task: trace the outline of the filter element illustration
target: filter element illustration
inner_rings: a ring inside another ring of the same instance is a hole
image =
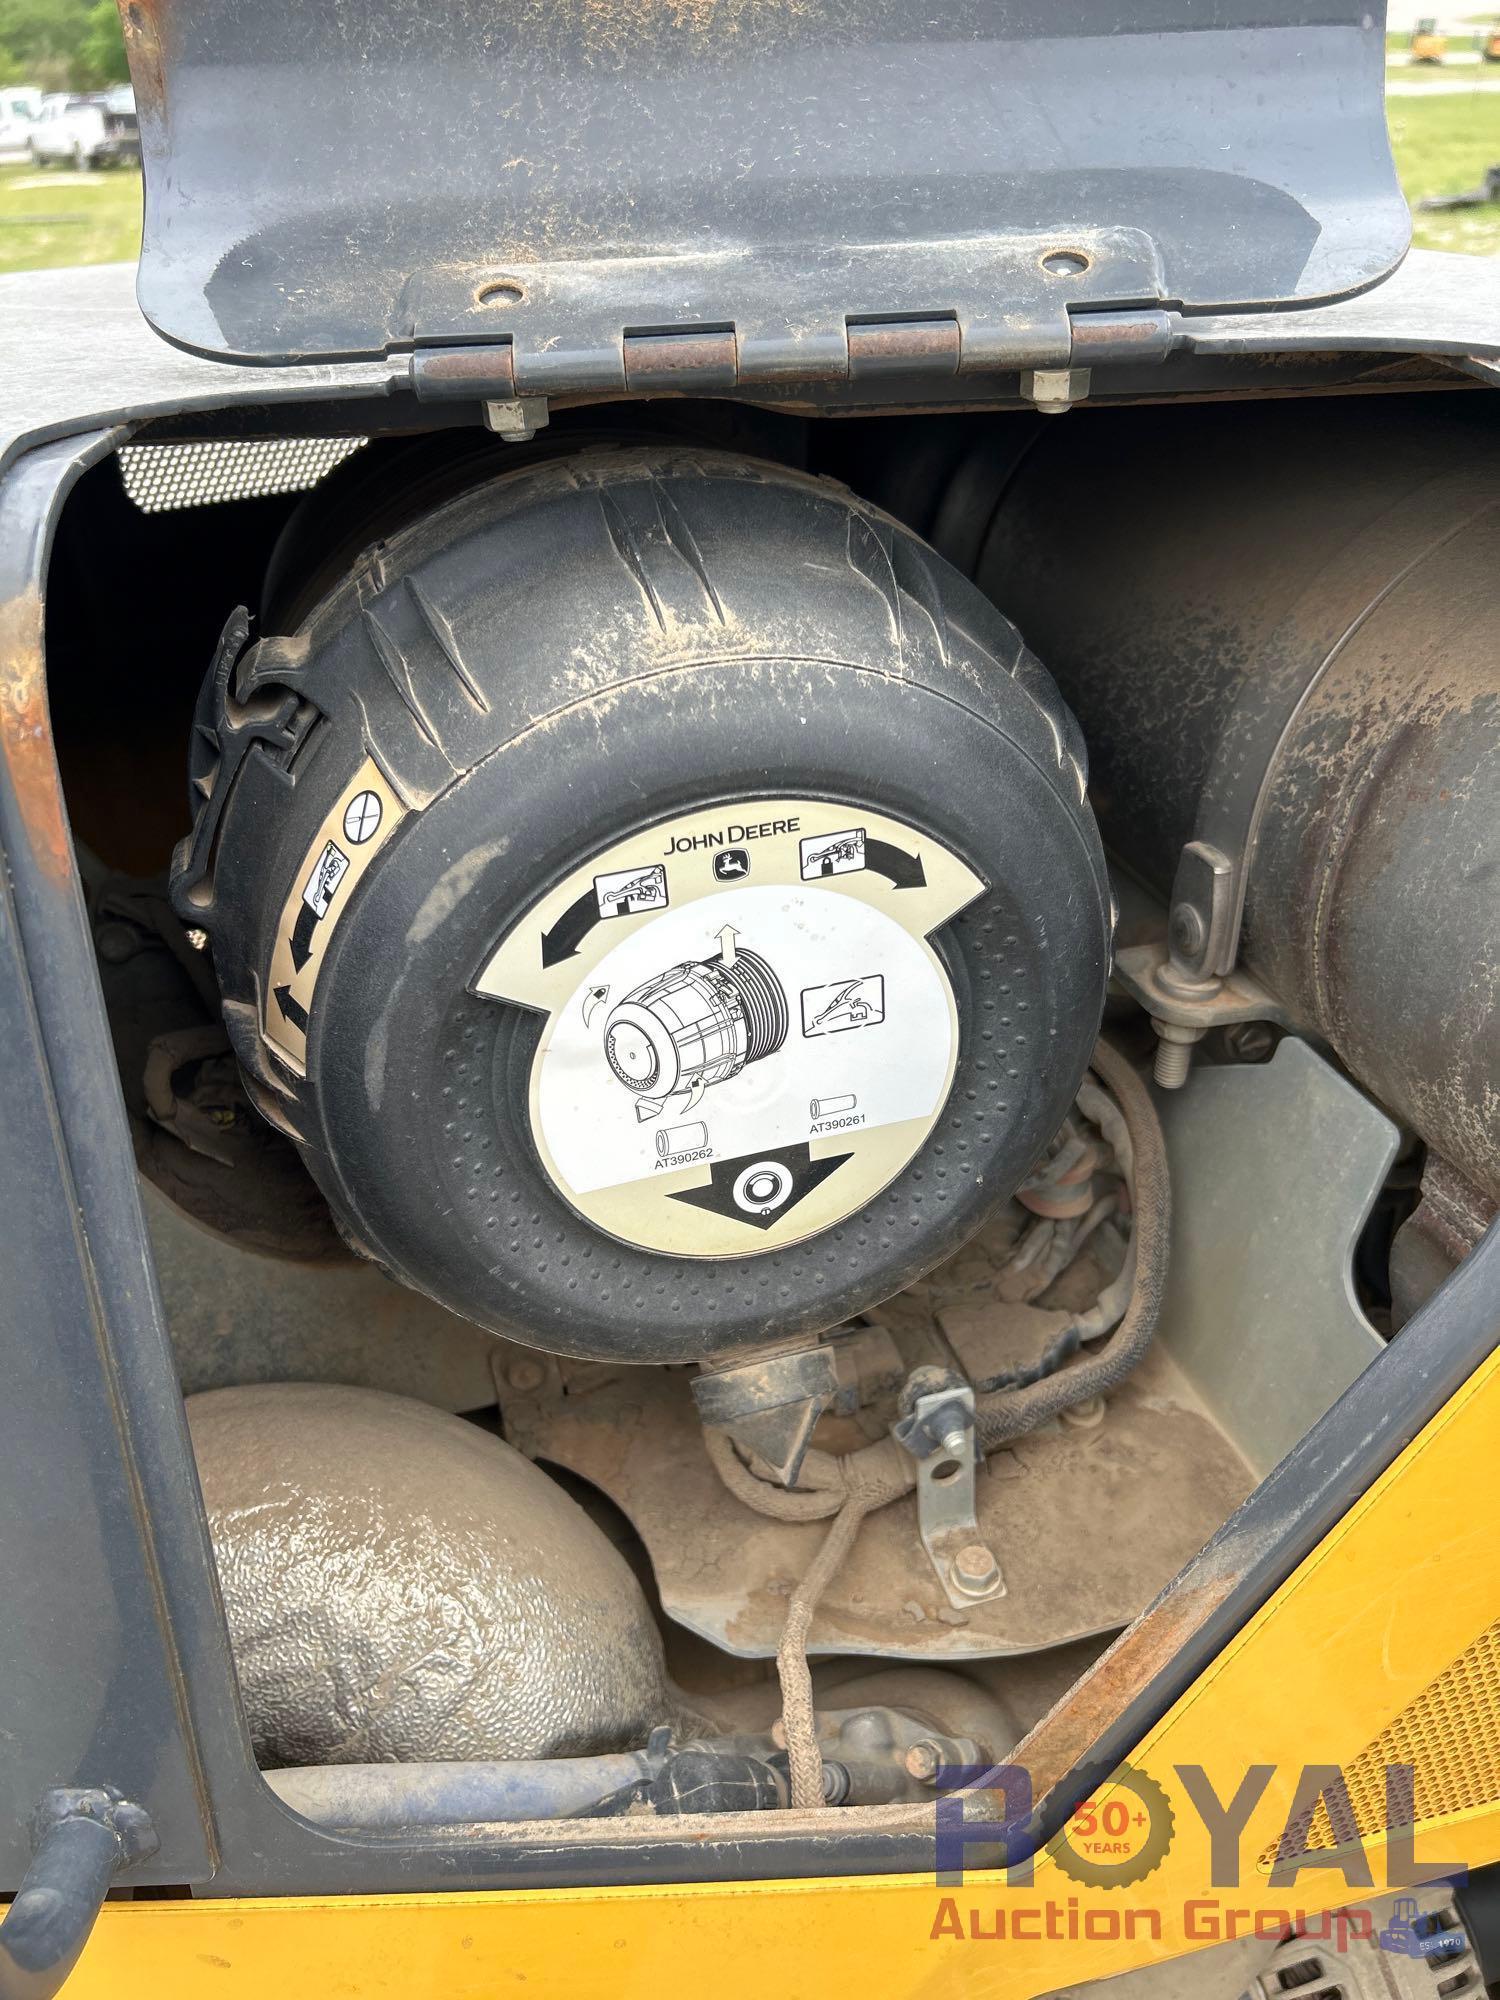
[[[686,1091],[690,1109],[708,1085],[724,1082],[782,1047],[789,1027],[787,994],[771,966],[755,952],[739,948],[730,959],[690,961],[673,966],[628,993],[611,1011],[604,1026],[604,1054],[616,1078],[637,1096],[637,1117],[642,1120],[657,1116],[668,1099]]]
[[[678,1157],[706,1149],[708,1145],[708,1127],[703,1121],[694,1121],[680,1126],[659,1130],[656,1135],[656,1151],[659,1158],[666,1159]]]

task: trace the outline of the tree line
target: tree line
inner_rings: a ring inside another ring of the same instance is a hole
[[[32,84],[48,92],[98,89],[129,78],[115,0],[0,0],[0,84]]]

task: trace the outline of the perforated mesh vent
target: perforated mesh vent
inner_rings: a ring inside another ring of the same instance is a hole
[[[1385,1829],[1387,1768],[1410,1765],[1414,1771],[1416,1819],[1418,1829],[1458,1813],[1500,1801],[1500,1625],[1499,1621],[1470,1646],[1363,1751],[1344,1772],[1359,1837],[1378,1836]],[[1344,1828],[1337,1840],[1323,1802],[1287,1830],[1287,1851],[1327,1851],[1349,1838]],[[1272,1866],[1278,1846],[1274,1842],[1261,1856],[1262,1869]]]
[[[365,443],[364,437],[270,439],[126,445],[117,452],[126,493],[141,511],[153,512],[196,507],[224,501],[306,490],[317,484],[332,468]]]

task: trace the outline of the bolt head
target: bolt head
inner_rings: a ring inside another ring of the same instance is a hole
[[[546,1368],[541,1362],[526,1357],[514,1361],[507,1367],[506,1378],[511,1387],[521,1393],[531,1392],[540,1388],[546,1380]]]
[[[952,1566],[955,1578],[963,1588],[979,1591],[989,1589],[999,1580],[1000,1572],[998,1563],[991,1549],[982,1542],[974,1542],[959,1549],[953,1559]]]
[[[1201,951],[1206,940],[1206,927],[1201,914],[1191,903],[1178,903],[1170,912],[1168,933],[1170,946],[1185,959]]]
[[[929,1781],[935,1776],[941,1761],[940,1753],[937,1745],[929,1741],[923,1740],[910,1747],[906,1753],[904,1761],[906,1771],[912,1777],[920,1781]]]
[[[1103,1421],[1106,1413],[1106,1399],[1101,1395],[1092,1397],[1062,1410],[1059,1414],[1064,1424],[1081,1429],[1097,1428]]]

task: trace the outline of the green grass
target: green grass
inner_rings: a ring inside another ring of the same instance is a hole
[[[0,272],[134,260],[139,247],[141,208],[141,177],[138,169],[112,168],[80,174],[60,166],[0,165]]]
[[[118,168],[78,175],[67,169],[21,165],[0,165],[0,272],[132,260],[138,251],[141,197],[139,172]],[[1480,183],[1487,167],[1500,162],[1500,92],[1464,93],[1431,98],[1406,96],[1389,99],[1388,114],[1397,167],[1409,199],[1462,190]],[[1500,253],[1500,204],[1490,203],[1479,208],[1414,215],[1414,241],[1421,247],[1489,254]],[[1496,67],[1449,74],[1496,77]]]
[[[1391,64],[1386,71],[1387,82],[1398,81],[1404,85],[1463,84],[1471,85],[1481,82],[1500,83],[1500,64],[1492,62],[1474,62],[1431,65]]]
[[[1398,172],[1410,201],[1429,195],[1456,192],[1481,184],[1488,166],[1500,163],[1500,93],[1448,95],[1431,99],[1408,96],[1388,100],[1388,119]],[[1418,247],[1485,254],[1500,253],[1500,203],[1487,203],[1479,208],[1414,214],[1414,241]]]

